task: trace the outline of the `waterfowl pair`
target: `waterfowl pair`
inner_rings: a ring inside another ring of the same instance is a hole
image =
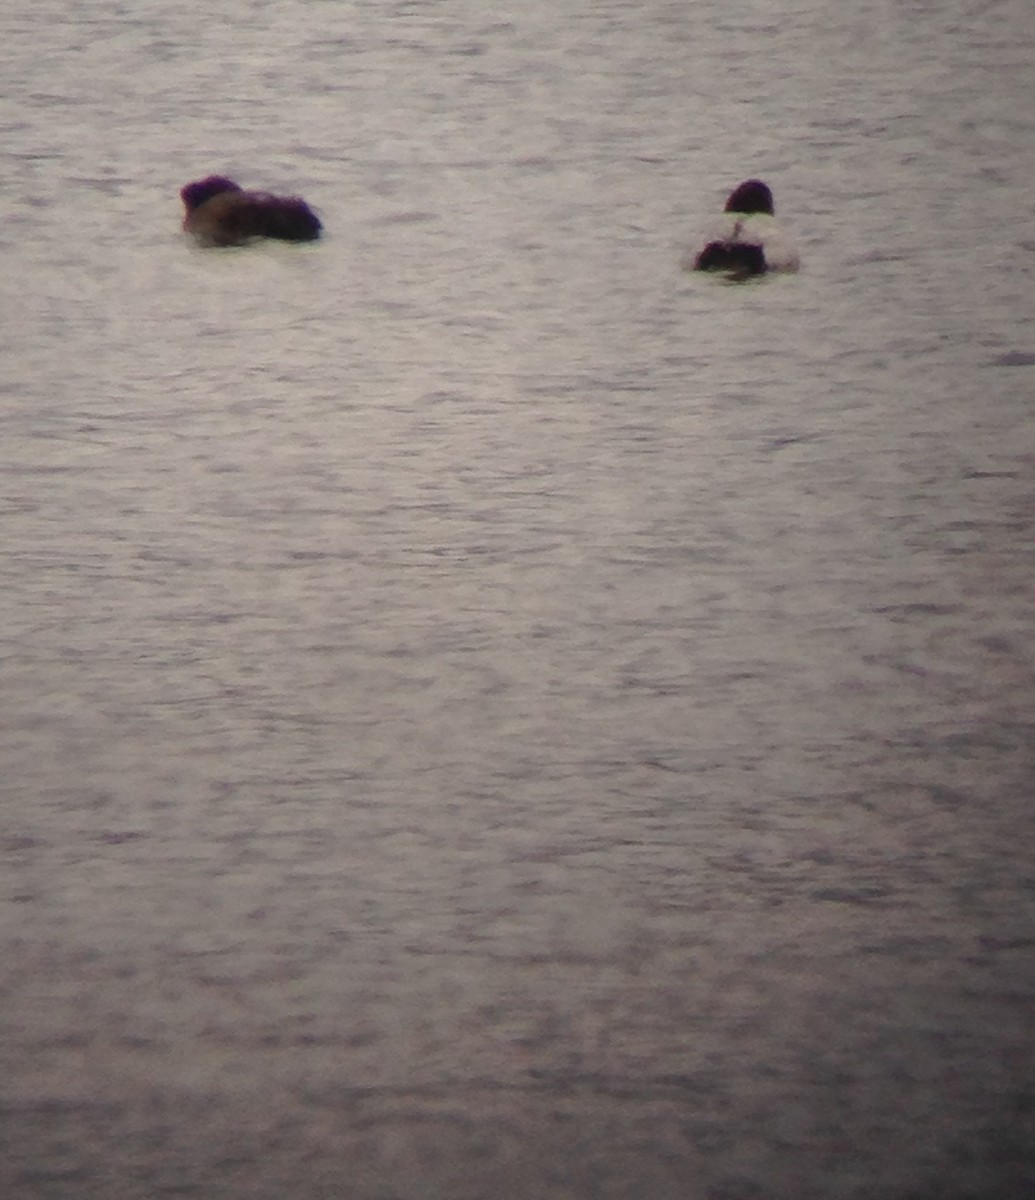
[[[183,228],[205,246],[235,246],[262,237],[298,242],[312,241],[321,235],[322,223],[306,202],[299,197],[245,190],[227,177],[215,175],[185,185],[180,192],[186,211]],[[795,271],[799,265],[799,255],[789,238],[775,221],[772,191],[763,181],[752,179],[739,184],[727,199],[723,221],[700,250],[683,261],[687,269],[724,272],[734,278],[744,278],[772,271]]]
[[[204,246],[235,246],[263,237],[295,242],[311,241],[319,237],[322,229],[320,220],[305,201],[296,196],[280,196],[265,192],[244,190],[234,181],[222,176],[210,176],[183,186],[180,193],[186,210],[183,228]]]

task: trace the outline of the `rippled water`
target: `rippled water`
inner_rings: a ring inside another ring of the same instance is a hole
[[[11,1200],[322,1200],[697,1200],[1021,1200],[1035,1193],[1032,1066],[1035,716],[1032,421],[1035,388],[1032,27],[1029,0],[863,3],[530,1],[509,10],[463,1],[94,5],[17,0],[0,14],[0,193],[3,822],[0,1185]],[[182,241],[177,188],[210,170],[308,197],[329,229],[321,244],[201,252]],[[679,272],[679,258],[739,178],[763,176],[803,250],[802,275],[736,286]]]

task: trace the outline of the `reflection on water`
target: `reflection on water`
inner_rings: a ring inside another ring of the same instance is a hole
[[[1031,341],[1029,24],[1023,0],[891,13],[880,7],[540,5],[504,16],[471,4],[237,4],[206,19],[166,0],[123,14],[18,7],[0,19],[9,104],[4,121],[2,583],[4,1023],[0,1183],[17,1200],[520,1198],[1019,1200],[1033,1193],[1031,1068],[1033,672]],[[212,170],[312,200],[329,232],[318,246],[199,252],[178,235],[180,184]],[[735,181],[769,178],[805,257],[801,276],[736,286],[680,273],[677,262]]]

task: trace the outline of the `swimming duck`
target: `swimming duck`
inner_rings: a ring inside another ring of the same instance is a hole
[[[314,240],[320,236],[323,224],[303,199],[296,196],[280,196],[264,192],[246,191],[233,181],[223,176],[211,176],[185,185],[180,192],[186,211],[183,228],[205,246],[235,246],[263,237],[299,242]]]
[[[800,261],[797,251],[788,236],[775,221],[772,191],[763,181],[752,179],[740,183],[728,197],[721,225],[717,225],[702,248],[683,261],[687,269],[725,272],[732,277],[741,279],[771,271],[797,271]]]

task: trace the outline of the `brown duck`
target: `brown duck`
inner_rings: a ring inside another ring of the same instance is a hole
[[[311,241],[319,237],[322,229],[320,220],[304,200],[296,196],[280,196],[265,192],[244,190],[237,183],[223,176],[211,176],[185,185],[180,192],[186,211],[183,228],[204,246],[234,246],[244,244],[258,238],[272,238],[295,242]]]

